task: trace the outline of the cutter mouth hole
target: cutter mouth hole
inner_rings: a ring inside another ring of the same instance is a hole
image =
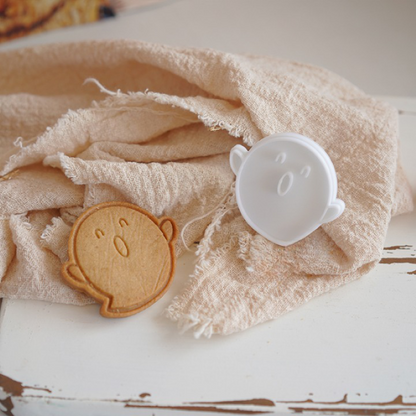
[[[277,194],[282,197],[286,195],[288,193],[292,186],[293,182],[293,173],[289,171],[283,175],[279,181],[277,188]]]

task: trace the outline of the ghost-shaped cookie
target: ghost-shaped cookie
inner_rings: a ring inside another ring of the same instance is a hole
[[[345,207],[344,201],[337,199],[337,179],[334,165],[322,147],[307,137],[294,133],[283,133],[269,136],[256,143],[249,151],[239,144],[233,147],[230,154],[230,165],[236,176],[236,195],[238,206],[243,217],[254,230],[276,244],[287,246],[297,242],[316,230],[320,225],[334,220],[341,215]]]
[[[130,316],[150,306],[164,295],[172,281],[175,268],[175,259],[174,246],[177,236],[177,227],[172,219],[165,217],[158,219],[146,211],[135,205],[122,202],[107,202],[92,207],[83,213],[74,224],[69,239],[68,252],[69,260],[62,266],[62,274],[71,286],[89,294],[102,304],[100,312],[102,316],[115,318]]]

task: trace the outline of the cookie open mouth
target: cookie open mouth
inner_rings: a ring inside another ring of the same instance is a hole
[[[124,257],[128,257],[129,255],[129,250],[127,245],[123,238],[119,236],[115,236],[113,240],[113,243],[115,248],[120,255]]]

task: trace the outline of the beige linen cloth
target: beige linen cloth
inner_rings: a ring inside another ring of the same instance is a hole
[[[192,328],[196,335],[229,334],[277,317],[315,297],[360,277],[379,261],[390,217],[413,209],[411,193],[398,159],[398,114],[389,105],[368,96],[340,77],[320,68],[268,57],[234,55],[210,50],[184,49],[131,41],[108,41],[46,46],[0,53],[0,267],[0,297],[37,299],[81,305],[93,302],[90,298],[69,288],[60,277],[60,264],[67,259],[67,240],[72,225],[83,210],[99,202],[117,200],[135,203],[157,216],[168,215],[176,220],[180,229],[194,218],[183,234],[187,245],[200,240],[197,263],[194,274],[167,310],[167,315],[184,330]],[[346,203],[346,210],[340,218],[321,227],[305,239],[286,248],[268,242],[245,223],[236,205],[233,184],[235,179],[228,162],[230,148],[239,143],[250,146],[267,135],[290,131],[311,137],[326,150],[335,165],[339,183],[338,197]],[[178,242],[178,253],[183,253],[183,243]]]

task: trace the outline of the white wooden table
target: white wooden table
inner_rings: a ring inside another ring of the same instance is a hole
[[[416,414],[416,213],[394,218],[389,228],[383,260],[371,273],[357,281],[316,299],[279,319],[231,336],[195,340],[191,334],[179,334],[174,324],[161,315],[173,296],[180,292],[193,266],[193,254],[180,258],[174,284],[165,297],[149,309],[131,318],[120,320],[106,320],[98,315],[98,306],[77,307],[36,301],[3,301],[0,312],[0,408],[6,415],[21,416],[127,415],[254,414],[322,413],[329,414]],[[402,159],[416,196],[416,99],[385,97],[400,109]]]

